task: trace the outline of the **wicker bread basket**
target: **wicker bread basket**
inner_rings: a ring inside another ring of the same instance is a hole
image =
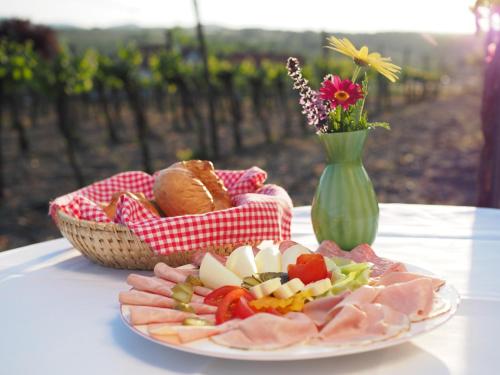
[[[72,217],[57,209],[57,224],[62,234],[75,248],[92,261],[103,266],[122,269],[151,270],[159,262],[163,262],[175,267],[190,263],[193,255],[198,251],[179,252],[165,256],[156,255],[150,247],[125,226],[113,223],[101,223],[83,220]],[[243,244],[230,244],[206,249],[200,249],[199,251],[210,251],[224,256],[228,255],[236,248]],[[257,243],[246,243],[252,245]]]

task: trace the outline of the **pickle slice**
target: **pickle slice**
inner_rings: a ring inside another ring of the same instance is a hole
[[[193,313],[195,312],[192,306],[187,303],[180,302],[176,304],[175,309],[181,311],[185,312],[189,312]]]
[[[186,283],[187,283],[193,286],[203,286],[203,284],[200,278],[196,276],[191,275],[188,275],[187,279],[186,277]]]
[[[283,272],[266,272],[264,273],[260,273],[258,274],[258,278],[263,282],[276,278],[280,278],[281,283],[283,284],[287,282],[288,280],[288,274]]]
[[[209,322],[203,319],[199,318],[187,318],[183,321],[183,325],[188,326],[208,326],[210,325]]]

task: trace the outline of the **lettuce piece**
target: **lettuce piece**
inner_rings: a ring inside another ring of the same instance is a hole
[[[371,269],[372,265],[371,263],[352,263],[339,267],[341,272],[344,277],[340,277],[334,280],[335,281],[332,286],[331,291],[333,294],[337,294],[341,293],[346,290],[354,290],[368,283]],[[333,278],[333,270],[332,272],[332,280]]]
[[[343,274],[348,274],[352,272],[361,272],[365,270],[366,269],[371,267],[371,263],[355,263],[349,264],[342,266],[339,267]]]
[[[337,266],[342,266],[354,263],[352,260],[346,258],[334,256],[330,258]]]
[[[352,272],[348,275],[342,280],[335,282],[332,286],[331,290],[333,294],[339,294],[344,291],[347,290],[356,277],[356,272]]]
[[[325,261],[328,272],[332,272],[332,276],[331,278],[332,284],[336,282],[337,281],[345,279],[346,277],[342,272],[340,268],[334,261],[329,258],[325,257]]]

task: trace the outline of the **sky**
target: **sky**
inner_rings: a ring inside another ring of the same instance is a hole
[[[198,0],[202,21],[206,24],[237,28],[255,27],[275,30],[356,32],[411,31],[447,33],[472,33],[474,29],[474,20],[469,8],[473,0],[286,0]],[[89,28],[133,24],[144,27],[194,26],[194,12],[191,0],[6,0],[0,0],[0,17],[16,17],[27,18],[37,23],[66,24]]]

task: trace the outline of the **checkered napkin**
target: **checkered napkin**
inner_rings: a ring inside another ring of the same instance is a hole
[[[158,254],[167,255],[177,252],[205,249],[209,247],[265,240],[283,241],[290,238],[290,230],[292,202],[285,189],[275,185],[263,185],[267,177],[267,173],[256,166],[246,170],[217,170],[217,175],[221,178],[228,190],[233,202],[233,208],[203,214],[161,218],[156,217],[139,203],[124,195],[119,198],[114,222],[126,226]],[[154,181],[154,176],[138,171],[119,174],[58,198],[50,203],[50,214],[56,222],[56,210],[61,210],[69,215],[80,219],[101,222],[112,222],[106,215],[99,203],[109,203],[113,194],[118,191],[128,191],[136,193],[144,193],[149,200],[153,198],[152,188]]]

